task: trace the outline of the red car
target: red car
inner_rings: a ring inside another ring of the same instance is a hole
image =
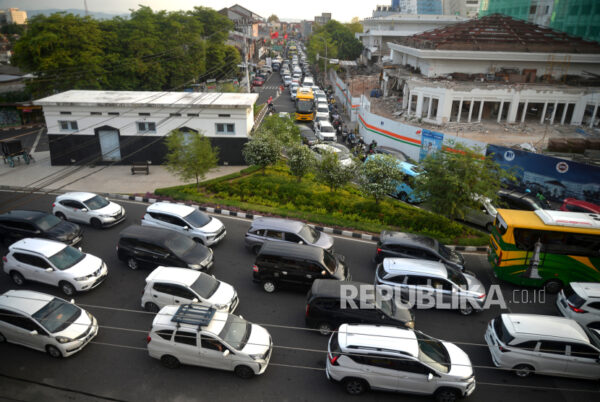
[[[596,204],[581,200],[573,198],[566,198],[559,210],[566,211],[574,212],[595,213],[600,213],[600,206]]]
[[[263,86],[263,85],[265,81],[263,78],[259,77],[255,77],[252,82],[252,85],[255,86]]]

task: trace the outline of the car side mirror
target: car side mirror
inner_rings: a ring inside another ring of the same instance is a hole
[[[49,267],[44,270],[47,272],[53,272],[54,270],[53,268]]]
[[[88,212],[88,209],[86,208],[82,208],[81,211],[84,212]]]
[[[230,352],[227,348],[223,353],[223,357],[227,357],[230,353]]]
[[[327,273],[325,270],[322,270],[321,273],[321,275],[325,276]]]
[[[432,373],[429,373],[427,379],[429,382],[433,380],[433,376],[434,377]]]
[[[32,330],[31,332],[30,330],[30,335],[34,336],[38,335],[38,331],[36,330]]]
[[[183,229],[183,230],[187,230],[185,231],[189,230],[189,227],[188,226],[184,226]]]
[[[297,243],[301,245],[305,243],[302,241],[297,241],[299,242]]]

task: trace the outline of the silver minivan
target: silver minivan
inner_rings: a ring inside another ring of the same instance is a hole
[[[245,244],[247,248],[257,254],[262,245],[265,241],[272,241],[291,242],[301,244],[313,245],[329,251],[333,251],[333,238],[327,234],[316,230],[303,222],[279,218],[262,217],[254,219],[245,236]]]

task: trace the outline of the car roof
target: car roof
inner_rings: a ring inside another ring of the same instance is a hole
[[[353,288],[360,289],[361,287],[365,287],[368,289],[374,289],[375,285],[368,283],[364,283],[352,281],[340,281],[336,279],[315,279],[311,287],[311,295],[314,297],[323,297],[340,298],[342,295],[342,286],[355,287]],[[358,299],[361,295],[359,291],[356,295]]]
[[[26,290],[9,290],[0,296],[0,307],[4,307],[19,311],[29,315],[31,315],[43,308],[48,302],[55,298],[54,296],[48,294]]]
[[[202,273],[191,269],[183,268],[159,266],[150,273],[146,279],[146,283],[153,281],[166,281],[166,282],[182,284],[187,286],[191,286],[202,274]]]
[[[288,230],[298,233],[305,225],[305,223],[298,221],[291,220],[280,218],[260,217],[256,218],[252,221],[251,228],[283,229]]]
[[[8,218],[27,221],[32,221],[37,219],[42,216],[50,215],[46,212],[35,210],[12,210],[0,215],[0,218]]]
[[[600,283],[588,282],[571,282],[569,285],[577,294],[586,299],[593,298],[600,298]]]
[[[405,275],[407,274],[424,275],[434,277],[447,278],[448,274],[446,266],[442,262],[422,259],[404,258],[384,258],[383,263],[384,270],[388,273],[393,274],[401,274]]]
[[[155,317],[153,321],[153,330],[155,326],[159,326],[171,328],[178,328],[190,330],[192,332],[197,332],[199,328],[198,325],[194,325],[185,323],[177,323],[171,320],[178,310],[180,306],[176,305],[168,305],[163,307]],[[228,318],[229,314],[220,311],[216,311],[211,321],[208,325],[201,327],[201,329],[214,334],[217,335],[221,332]]]
[[[574,320],[568,318],[555,316],[532,314],[502,314],[502,319],[505,326],[513,336],[530,337],[567,341],[574,341],[586,343],[590,343],[589,338],[581,326]]]
[[[321,261],[325,251],[321,248],[316,246],[289,242],[265,241],[259,252],[259,256],[266,255],[296,257],[311,258]]]
[[[415,332],[410,329],[405,329],[389,326],[346,324],[342,324],[338,331],[338,343],[345,353],[354,350],[371,349],[379,351],[383,349],[400,353],[408,354],[412,356],[418,356],[419,347]]]
[[[319,124],[321,124],[321,128],[322,127],[328,126],[333,127],[329,121],[323,120],[325,121],[323,121]]]
[[[124,237],[128,237],[146,241],[153,243],[160,242],[158,243],[164,244],[166,240],[178,236],[184,236],[174,231],[164,228],[153,227],[149,226],[143,226],[135,224],[131,225],[120,232],[120,238]]]
[[[164,212],[179,216],[184,217],[195,211],[197,208],[191,206],[174,203],[162,202],[157,202],[152,204],[147,208],[147,212]]]
[[[434,239],[427,236],[410,233],[402,232],[391,231],[383,230],[380,235],[380,239],[382,243],[388,243],[406,245],[415,245],[432,249],[437,249],[437,240]]]
[[[596,204],[586,201],[573,198],[565,198],[563,202],[566,204],[582,207],[590,210],[590,212],[600,213],[600,206]]]
[[[86,201],[93,197],[97,195],[98,194],[87,192],[69,192],[58,196],[57,198],[58,200],[63,199],[70,199],[82,202]]]
[[[341,144],[330,144],[320,143],[312,146],[312,148],[318,148],[332,152],[337,153],[341,152],[342,153],[349,153],[349,151],[347,148],[340,146]]]
[[[19,250],[32,251],[36,253],[44,256],[48,258],[54,255],[62,250],[68,246],[64,243],[60,242],[41,238],[26,238],[16,242],[12,244],[9,248],[14,251]]]

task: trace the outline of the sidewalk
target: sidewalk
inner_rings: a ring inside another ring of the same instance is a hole
[[[41,191],[88,191],[98,193],[118,193],[127,194],[153,192],[157,188],[187,184],[166,170],[165,166],[151,165],[149,175],[141,174],[131,175],[130,165],[97,166],[93,167],[83,166],[51,166],[49,151],[32,153],[36,161],[27,165],[22,161],[11,168],[5,164],[0,164],[0,187],[7,187],[37,189]],[[247,166],[219,166],[208,173],[205,178],[206,180],[238,172]]]

